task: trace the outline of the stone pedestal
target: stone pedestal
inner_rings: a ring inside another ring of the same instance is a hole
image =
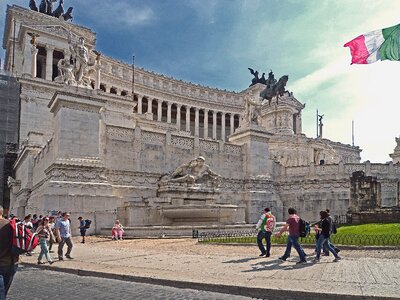
[[[250,178],[256,176],[264,176],[268,177],[271,175],[272,163],[273,162],[268,159],[269,155],[268,142],[270,137],[272,134],[266,131],[263,127],[255,125],[248,125],[244,124],[244,126],[237,129],[234,134],[229,137],[229,142],[239,145],[246,145],[246,163],[244,164],[245,170],[243,170],[246,177]]]
[[[269,159],[269,147],[268,143],[272,134],[267,132],[265,128],[257,125],[242,123],[240,127],[236,130],[234,134],[229,137],[229,142],[239,145],[245,145],[246,153],[243,173],[245,176],[245,191],[244,189],[246,208],[246,223],[256,223],[265,206],[269,207],[280,217],[282,210],[282,204],[275,190],[275,188],[271,183],[273,179],[275,171],[275,163]]]

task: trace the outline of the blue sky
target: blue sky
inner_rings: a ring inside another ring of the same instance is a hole
[[[348,49],[342,45],[361,34],[400,23],[400,1],[386,0],[310,0],[306,1],[286,0],[152,0],[145,1],[127,0],[65,0],[65,7],[74,6],[74,23],[88,27],[97,33],[97,51],[131,64],[131,54],[135,53],[135,64],[146,69],[179,79],[207,86],[239,92],[247,88],[252,78],[248,67],[267,73],[271,68],[277,78],[286,74],[290,76],[287,87],[299,101],[306,104],[303,114],[303,132],[310,137],[316,137],[316,108],[324,117],[323,137],[351,145],[351,122],[355,122],[355,144],[362,148],[362,161],[383,162],[391,160],[388,154],[394,151],[396,136],[400,136],[400,107],[399,84],[400,62],[379,62],[369,65],[350,65],[351,57]],[[0,25],[3,32],[6,4],[28,7],[29,0],[2,0],[0,4]],[[2,60],[5,54],[3,49],[1,54]]]

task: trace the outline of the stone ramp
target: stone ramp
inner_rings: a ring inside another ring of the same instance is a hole
[[[320,264],[296,265],[297,257],[292,257],[286,262],[282,262],[277,259],[284,251],[283,247],[273,247],[271,258],[258,257],[258,246],[199,245],[195,239],[156,239],[146,240],[140,239],[117,241],[102,238],[88,237],[87,244],[80,244],[76,238],[72,254],[75,259],[71,261],[57,262],[47,268],[82,275],[104,277],[180,287],[214,291],[266,299],[400,299],[398,288],[400,281],[400,250],[343,250],[343,260],[337,263],[332,263],[333,257],[323,257]],[[36,253],[34,257],[21,257],[24,263],[36,265]],[[307,252],[313,252],[310,248]]]

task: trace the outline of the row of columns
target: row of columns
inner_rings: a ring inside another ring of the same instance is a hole
[[[209,138],[209,129],[208,118],[209,110],[195,107],[194,134],[195,136],[199,136],[200,123],[200,119],[199,115],[201,109],[204,113],[204,120],[203,124],[204,138]],[[226,117],[225,119],[227,113],[221,111],[221,141],[226,139],[225,131],[226,133]],[[212,120],[213,120],[212,129],[212,138],[216,140],[217,138],[217,111],[212,111],[213,115]],[[192,107],[185,105],[186,109],[185,122],[186,125],[185,130],[190,132],[190,114]],[[182,104],[176,104],[177,113],[176,114],[176,126],[180,131],[181,125],[181,112]],[[157,101],[157,120],[160,121],[162,120],[162,103],[167,101],[158,100],[154,99]],[[172,103],[167,102],[167,123],[172,123]],[[139,95],[138,98],[137,110],[138,114],[143,114],[143,100],[144,96]],[[230,113],[230,134],[234,134],[235,115],[232,113]],[[146,113],[151,114],[152,112],[152,104],[153,100],[148,100]]]
[[[45,79],[52,81],[53,54],[55,48],[52,46],[46,46],[46,62]],[[37,77],[37,55],[39,50],[35,45],[31,45],[31,77]],[[209,138],[209,130],[208,117],[209,109],[202,109],[204,112],[204,123],[204,138]],[[194,135],[199,137],[199,131],[200,125],[199,116],[200,108],[195,107],[195,122]],[[213,110],[212,138],[216,140],[217,138],[217,112]],[[225,119],[226,113],[221,111],[221,140],[225,140],[226,123]],[[181,121],[181,110],[182,106],[181,104],[177,104],[176,126],[180,131]],[[192,107],[186,105],[186,126],[185,130],[190,132],[190,112]],[[100,65],[98,64],[96,67],[95,89],[100,89]],[[172,123],[172,103],[167,102],[167,123]],[[160,100],[157,107],[157,120],[161,122],[162,116],[162,101]],[[144,96],[139,96],[138,101],[137,110],[139,114],[143,114],[142,107],[142,103]],[[234,134],[234,114],[230,113],[230,134]],[[148,100],[147,113],[152,113],[152,100]],[[64,51],[64,57],[68,54]]]

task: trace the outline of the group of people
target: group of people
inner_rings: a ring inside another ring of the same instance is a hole
[[[40,251],[38,258],[38,264],[46,264],[42,260],[44,256],[49,264],[53,263],[51,255],[52,251],[51,249],[54,243],[58,242],[58,260],[63,261],[63,249],[65,244],[67,244],[67,250],[65,257],[72,260],[71,253],[73,245],[71,238],[71,225],[70,214],[67,212],[59,212],[55,218],[54,216],[46,217],[48,216],[26,215],[22,221],[18,220],[15,216],[11,215],[7,218],[3,217],[4,208],[0,205],[0,292],[0,299],[5,299],[14,276],[18,268],[19,256],[12,252],[12,239],[13,233],[10,221],[12,219],[23,225],[29,230],[36,233],[39,239]],[[27,255],[31,256],[33,254],[28,252]],[[84,234],[83,241],[84,243]]]
[[[335,232],[335,226],[333,218],[329,215],[329,209],[320,212],[320,220],[313,224],[315,232],[316,239],[315,258],[313,259],[313,263],[320,262],[321,250],[323,250],[324,255],[328,256],[330,251],[334,256],[334,262],[340,261],[341,257],[337,254],[340,250],[331,243],[329,239],[331,234]],[[292,247],[294,247],[299,256],[300,260],[296,264],[302,264],[307,263],[306,256],[307,256],[299,242],[300,234],[300,222],[301,218],[297,215],[297,211],[293,208],[289,208],[288,211],[289,216],[284,226],[274,235],[279,238],[284,232],[288,231],[287,243],[285,252],[279,259],[285,262],[290,256]],[[256,226],[258,232],[257,239],[257,243],[260,250],[260,256],[270,257],[271,243],[271,237],[274,233],[276,222],[275,216],[271,212],[270,208],[265,208]],[[264,238],[266,241],[266,247],[263,243]]]
[[[40,216],[28,214],[21,223],[27,228],[38,235],[39,238],[40,252],[38,256],[38,264],[45,264],[42,260],[44,256],[48,263],[52,265],[53,261],[51,256],[53,244],[58,242],[58,259],[63,261],[63,249],[65,244],[67,244],[67,251],[65,257],[72,260],[71,253],[73,245],[72,242],[70,213],[58,211],[57,216]],[[85,242],[86,229],[81,229],[82,242]],[[31,257],[32,253],[29,252],[26,254]],[[16,217],[11,215],[9,219]],[[79,217],[79,221],[84,218]],[[80,226],[85,226],[81,222]]]

